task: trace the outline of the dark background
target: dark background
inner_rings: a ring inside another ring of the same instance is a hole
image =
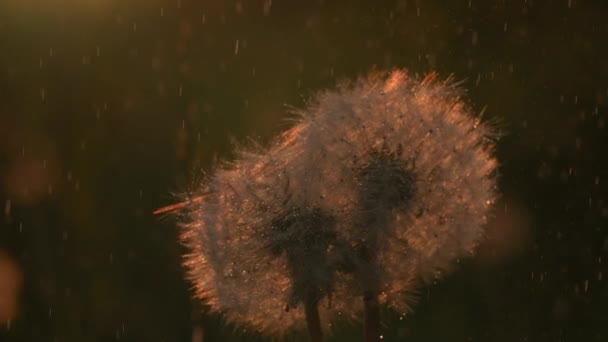
[[[422,290],[416,311],[404,319],[385,311],[383,334],[387,341],[608,341],[608,168],[606,123],[608,112],[608,3],[597,0],[322,1],[68,0],[1,0],[0,5],[0,209],[0,257],[23,277],[16,316],[0,325],[0,341],[190,341],[202,331],[205,341],[239,341],[255,339],[224,325],[219,318],[203,315],[204,307],[190,299],[189,284],[184,281],[174,220],[153,216],[151,211],[174,201],[169,192],[184,190],[197,170],[210,168],[215,157],[231,158],[232,142],[252,137],[265,142],[286,126],[287,105],[301,106],[305,98],[343,78],[351,78],[377,67],[406,67],[417,74],[433,70],[462,79],[474,110],[485,113],[505,134],[498,147],[501,197],[495,218],[488,226],[488,239],[476,258],[464,262],[457,272],[440,283]],[[333,341],[360,340],[361,328],[356,324],[336,330]],[[13,271],[2,276],[18,278]]]

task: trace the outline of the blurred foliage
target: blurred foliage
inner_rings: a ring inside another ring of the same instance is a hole
[[[288,106],[301,106],[310,94],[377,67],[406,67],[419,74],[433,69],[465,80],[471,103],[505,132],[497,153],[502,164],[500,182],[503,200],[498,206],[494,226],[510,232],[491,236],[500,258],[487,249],[477,259],[465,261],[459,271],[439,284],[422,290],[416,312],[404,318],[384,312],[386,341],[603,341],[608,339],[608,267],[608,165],[606,124],[608,109],[608,7],[604,1],[579,0],[335,1],[231,1],[158,0],[144,1],[92,0],[5,0],[0,3],[0,201],[0,250],[13,258],[24,276],[19,311],[12,321],[0,324],[0,341],[190,341],[194,328],[202,325],[205,341],[240,341],[257,339],[204,314],[204,307],[193,301],[180,264],[182,252],[172,220],[152,216],[152,210],[173,202],[170,192],[187,190],[193,176],[201,169],[209,170],[216,157],[229,158],[234,140],[244,142],[248,136],[265,142],[289,124]],[[359,325],[344,325],[332,339],[336,341],[360,340]]]

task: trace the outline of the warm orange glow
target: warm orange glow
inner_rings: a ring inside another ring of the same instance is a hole
[[[43,160],[26,157],[16,157],[10,164],[3,180],[5,191],[10,195],[12,200],[19,204],[32,205],[52,194],[53,188],[53,184],[56,180],[57,176],[57,167],[55,161],[52,159]]]
[[[18,310],[19,294],[22,279],[21,272],[17,264],[9,257],[0,251],[0,326],[8,322],[16,316]]]
[[[384,87],[384,92],[388,92],[396,88],[403,82],[404,82],[407,77],[405,71],[401,70],[395,70],[391,75],[387,81]]]

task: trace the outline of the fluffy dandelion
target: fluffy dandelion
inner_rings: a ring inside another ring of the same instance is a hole
[[[185,263],[197,293],[213,310],[223,313],[228,321],[276,336],[307,327],[313,340],[322,340],[321,326],[329,327],[332,317],[364,318],[366,342],[379,339],[379,306],[384,304],[401,313],[409,312],[414,301],[413,294],[420,284],[436,279],[450,270],[458,259],[472,253],[483,234],[483,227],[496,194],[494,174],[497,163],[492,155],[494,133],[461,101],[462,91],[451,79],[439,81],[434,73],[419,80],[401,69],[389,73],[375,72],[352,83],[344,83],[335,90],[319,93],[298,116],[297,122],[266,149],[241,153],[231,165],[220,167],[199,186],[193,195],[199,201],[187,201],[188,212],[182,239],[190,250]]]
[[[324,92],[311,101],[307,109],[298,112],[300,119],[296,130],[299,155],[287,169],[291,178],[302,180],[295,188],[307,188],[306,196],[315,206],[328,208],[340,223],[341,235],[346,237],[349,247],[342,255],[345,272],[350,272],[358,282],[353,288],[363,297],[367,340],[377,340],[379,326],[378,303],[385,303],[402,314],[410,311],[416,283],[436,279],[451,268],[458,258],[471,254],[481,237],[490,207],[496,197],[494,173],[497,164],[492,155],[492,138],[496,135],[477,117],[473,116],[461,98],[462,90],[450,79],[440,82],[433,73],[420,80],[412,77],[401,69],[389,74],[374,73],[351,84],[343,84],[337,90]]]
[[[237,326],[271,336],[278,337],[307,327],[313,341],[322,341],[322,321],[328,329],[332,317],[353,312],[336,267],[338,258],[333,251],[339,243],[336,231],[336,219],[319,208],[294,200],[290,194],[289,180],[283,170],[289,146],[283,138],[272,150],[241,152],[236,162],[217,168],[192,195],[199,200],[190,204],[181,239],[190,250],[185,262],[197,296],[204,300],[213,311],[223,314],[227,321]]]

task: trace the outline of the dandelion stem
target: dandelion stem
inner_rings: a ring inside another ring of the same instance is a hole
[[[318,301],[315,296],[309,295],[304,304],[305,308],[305,312],[306,320],[311,342],[323,342],[323,337],[318,309]]]
[[[379,341],[380,320],[379,307],[377,295],[370,291],[366,291],[363,296],[364,304],[364,330],[365,342],[375,342]]]

